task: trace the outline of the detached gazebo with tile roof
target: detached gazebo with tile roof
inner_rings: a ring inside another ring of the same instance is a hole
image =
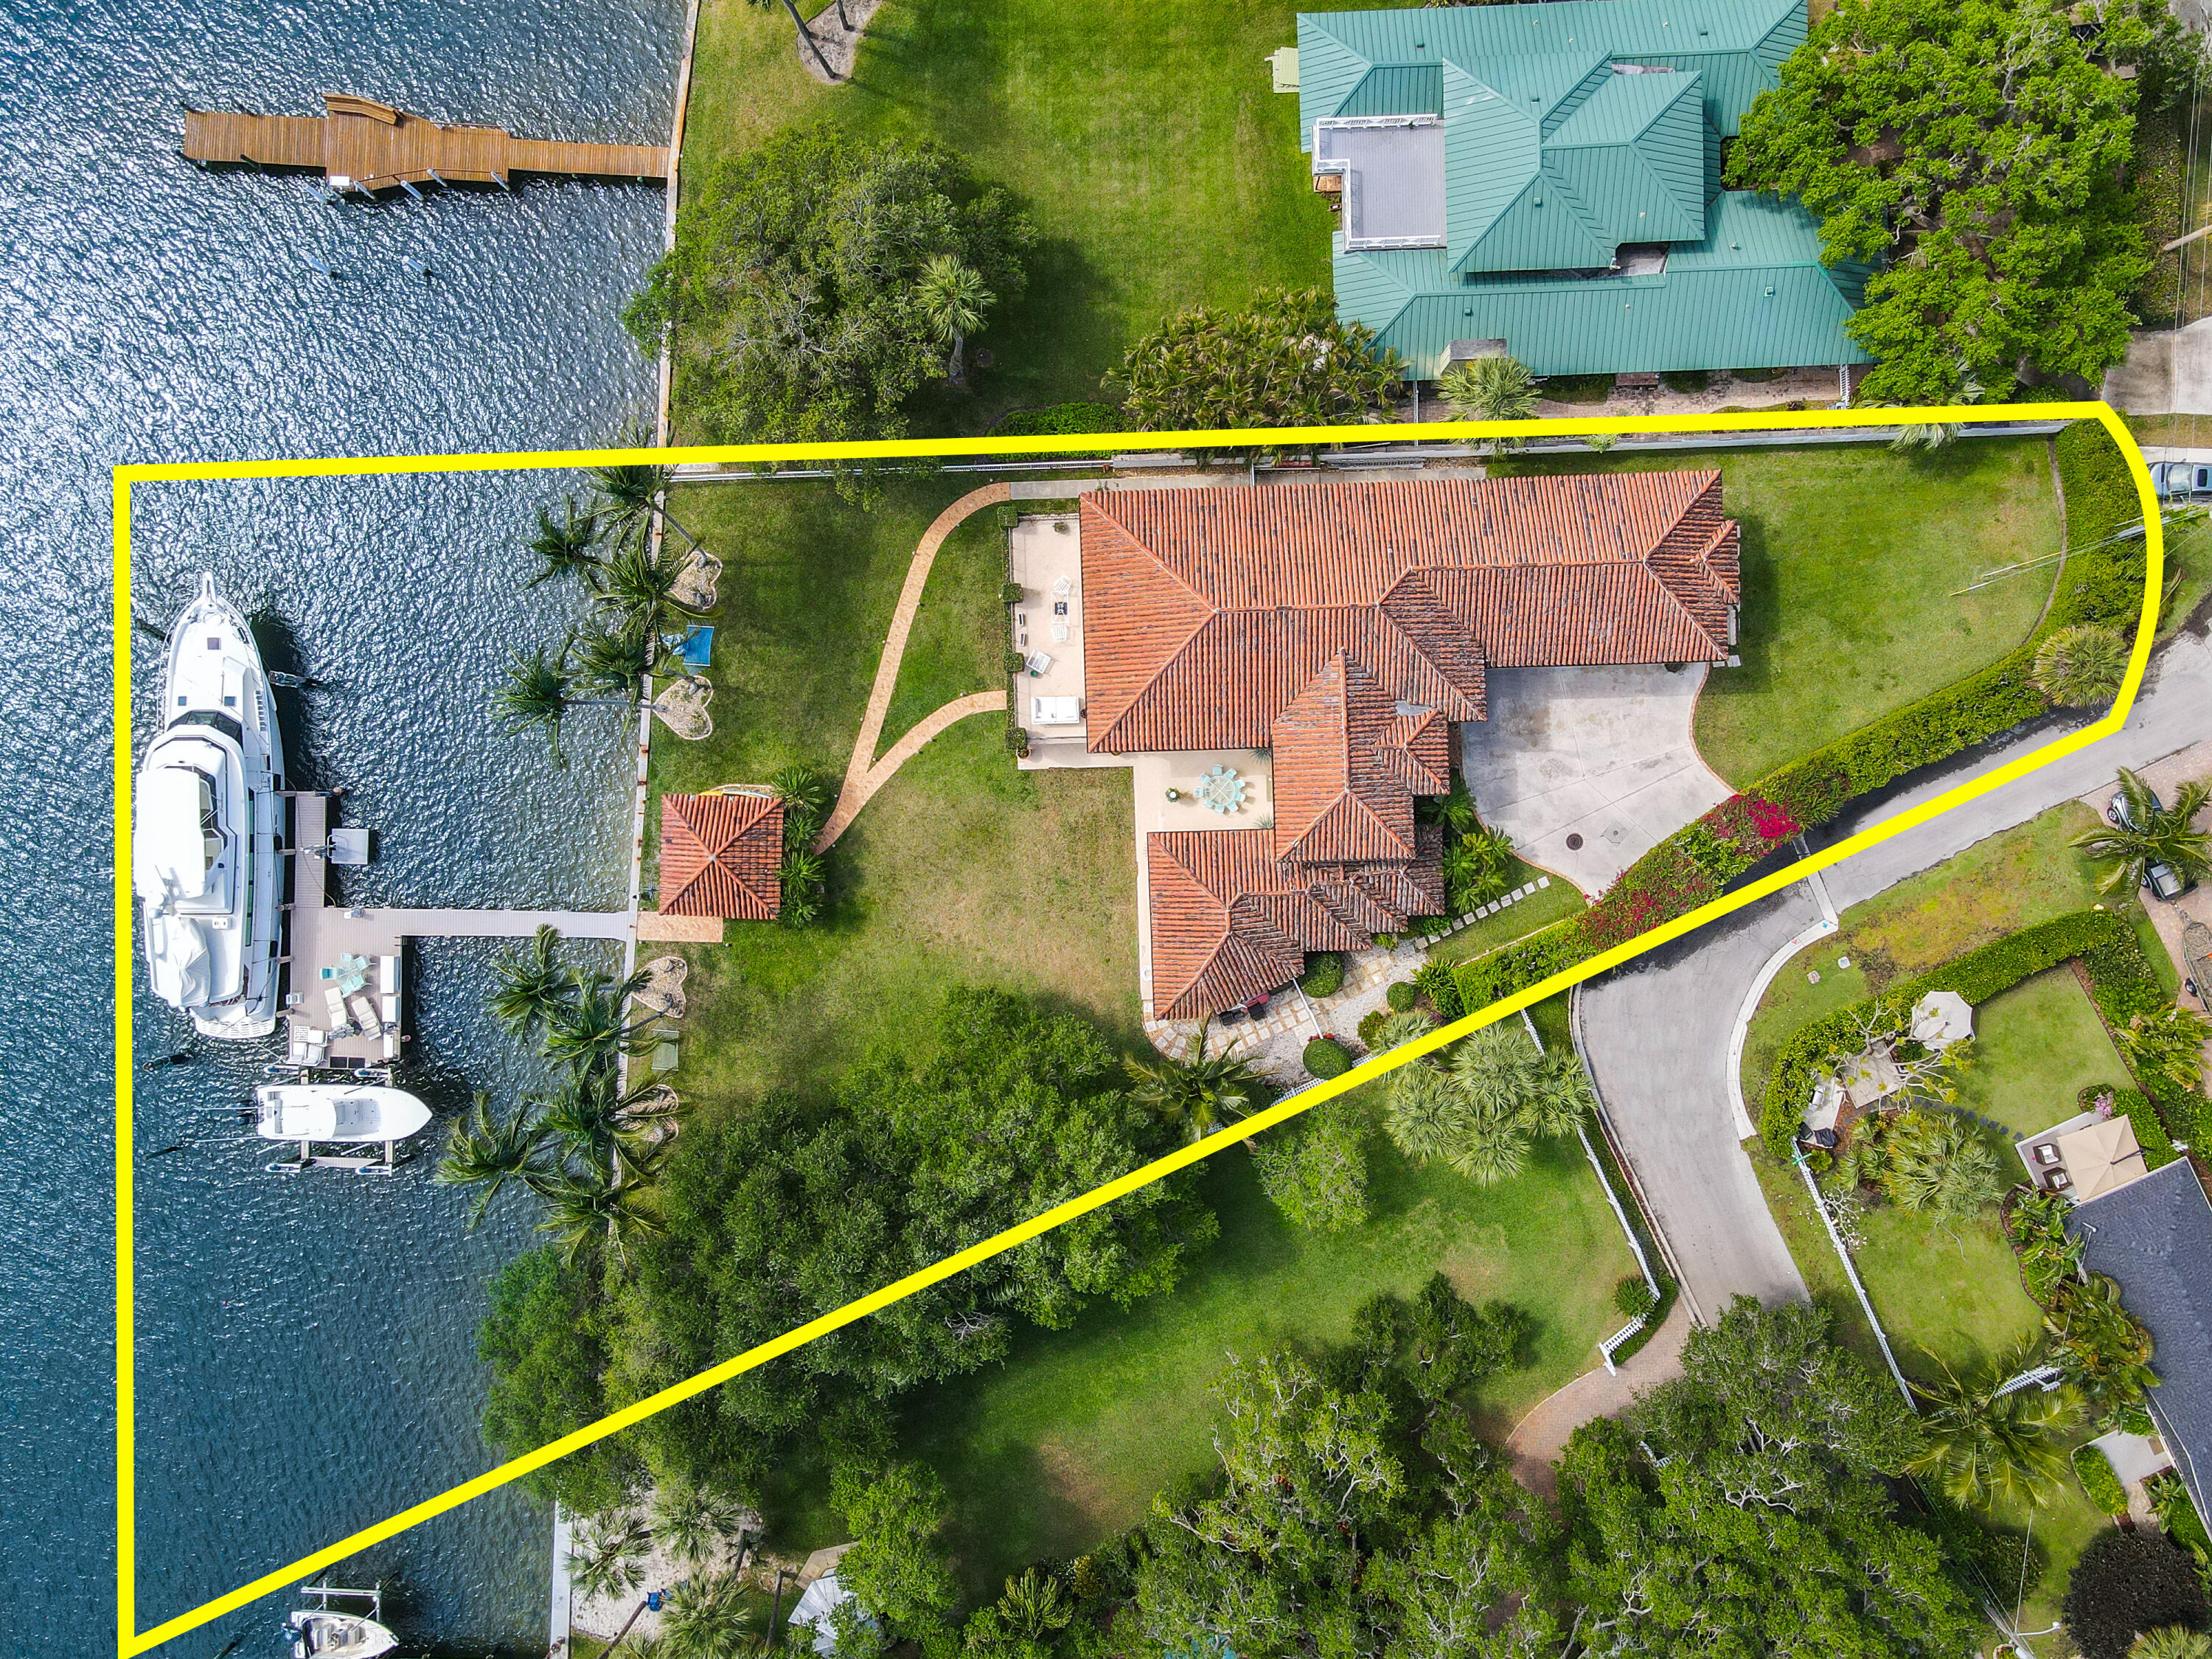
[[[768,792],[732,791],[700,795],[665,794],[661,802],[659,910],[663,914],[759,921],[775,920],[782,908],[780,872],[783,852],[784,801]]]

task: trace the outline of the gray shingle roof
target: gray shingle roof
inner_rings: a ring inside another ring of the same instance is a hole
[[[2124,1305],[2150,1331],[2154,1345],[2153,1365],[2161,1381],[2149,1397],[2201,1510],[2207,1499],[2201,1477],[2212,1477],[2212,1209],[2188,1159],[2183,1158],[2107,1194],[2076,1206],[2069,1219],[2071,1229],[2087,1238],[2086,1264],[2118,1283]]]

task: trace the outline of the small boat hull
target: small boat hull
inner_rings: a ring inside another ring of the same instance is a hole
[[[397,1645],[397,1638],[391,1631],[372,1619],[325,1608],[295,1610],[289,1618],[294,1659],[374,1659],[390,1653]]]
[[[395,1142],[416,1134],[431,1121],[431,1111],[420,1099],[404,1090],[346,1084],[267,1083],[256,1089],[257,1133],[271,1141],[351,1144]]]

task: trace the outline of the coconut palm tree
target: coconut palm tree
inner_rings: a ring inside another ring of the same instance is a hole
[[[2212,877],[2212,832],[2193,827],[2193,821],[2212,800],[2212,784],[2196,780],[2182,785],[2171,808],[2160,805],[2154,793],[2131,770],[2121,769],[2117,775],[2124,823],[2106,823],[2075,837],[2071,843],[2108,867],[2099,888],[2109,893],[2142,885],[2150,866],[2164,863],[2185,882],[2202,882]]]
[[[628,1001],[648,983],[650,975],[641,970],[619,981],[602,972],[579,978],[574,999],[552,1012],[547,1022],[544,1051],[546,1059],[556,1064],[584,1070],[611,1066],[620,1055],[644,1053],[653,1043],[659,1017],[657,1013],[631,1024],[625,1019]]]
[[[737,1573],[727,1571],[696,1576],[675,1586],[669,1593],[662,1617],[662,1647],[668,1659],[733,1659],[761,1650],[767,1620],[758,1609],[745,1600],[744,1583]]]
[[[2118,690],[2129,661],[2131,644],[2118,630],[2098,624],[2084,623],[2055,630],[2039,645],[2029,678],[2056,704],[2070,707],[2102,707],[2110,703]]]
[[[1983,1509],[1999,1498],[2039,1506],[2049,1500],[2065,1463],[2060,1432],[2080,1415],[2079,1401],[2069,1389],[2047,1392],[2034,1384],[2002,1392],[2004,1385],[2033,1365],[2033,1345],[2027,1343],[1965,1379],[1940,1360],[1942,1378],[1937,1382],[1911,1385],[1925,1403],[1919,1415],[1924,1449],[1905,1465],[1910,1471],[1931,1475],[1954,1502]]]
[[[578,631],[570,651],[574,686],[595,696],[588,701],[628,708],[640,697],[645,678],[653,671],[661,651],[658,636],[635,627],[629,616],[593,616]],[[578,699],[571,706],[587,700]]]
[[[696,1568],[739,1532],[745,1513],[743,1504],[690,1481],[665,1485],[656,1492],[653,1511],[653,1534],[678,1559]]]
[[[491,1010],[511,1035],[526,1040],[542,1029],[553,1012],[568,1005],[576,984],[572,970],[556,958],[559,934],[551,926],[542,926],[526,949],[504,951],[495,963],[496,988],[490,1001]]]
[[[617,1179],[640,1179],[652,1174],[665,1130],[684,1110],[675,1093],[648,1075],[625,1090],[617,1070],[611,1065],[588,1065],[572,1069],[553,1096],[533,1101],[534,1115],[543,1133],[556,1146],[564,1167],[608,1168]]]
[[[595,510],[611,539],[619,545],[649,540],[652,517],[658,505],[663,522],[678,532],[694,550],[701,546],[696,538],[669,513],[665,503],[665,493],[677,479],[673,466],[641,463],[595,468],[591,475],[597,498]]]
[[[547,1212],[538,1230],[551,1235],[564,1262],[573,1265],[592,1247],[604,1247],[617,1262],[624,1257],[629,1242],[641,1235],[656,1235],[665,1231],[649,1181],[621,1182],[610,1169],[598,1169],[581,1175],[565,1172],[541,1183]]]
[[[556,520],[544,504],[537,508],[538,529],[527,544],[542,568],[526,586],[534,588],[548,580],[573,575],[580,577],[588,589],[597,586],[602,562],[598,549],[601,526],[596,512],[580,512],[573,498],[564,498],[565,517]]]
[[[574,702],[570,694],[571,678],[542,647],[517,658],[508,669],[508,683],[494,693],[493,713],[500,726],[512,732],[543,728],[556,762],[565,767],[567,763],[559,744],[561,723]]]
[[[2147,1631],[2137,1636],[2128,1650],[2127,1659],[2212,1659],[2212,1636],[2185,1626],[2166,1626]]]
[[[684,556],[665,544],[656,552],[646,541],[633,540],[621,545],[605,564],[598,604],[617,619],[614,631],[624,636],[638,635],[657,647],[662,635],[673,632],[702,613],[677,598],[686,562]]]
[[[1188,1142],[1197,1142],[1251,1110],[1262,1080],[1245,1060],[1226,1054],[1207,1054],[1209,1019],[1194,1034],[1181,1060],[1163,1054],[1143,1060],[1126,1056],[1122,1063],[1133,1083],[1131,1097],[1151,1109],[1165,1121],[1178,1127]]]
[[[945,378],[955,386],[964,384],[963,349],[966,337],[981,326],[986,310],[995,301],[979,273],[951,254],[939,254],[927,260],[916,283],[916,298],[922,314],[941,344],[950,348]]]
[[[1502,422],[1529,419],[1534,415],[1539,394],[1528,369],[1516,359],[1502,356],[1469,359],[1449,366],[1438,379],[1437,385],[1455,418],[1465,421]],[[1514,447],[1515,440],[1503,439],[1494,441],[1500,450]]]
[[[652,1540],[643,1523],[629,1514],[594,1517],[572,1540],[568,1563],[571,1583],[584,1600],[613,1600],[628,1593],[641,1583],[643,1564]]]
[[[486,1094],[476,1094],[471,1112],[451,1127],[446,1151],[433,1175],[437,1182],[476,1188],[466,1224],[471,1232],[479,1225],[490,1204],[511,1181],[535,1188],[547,1174],[541,1129],[526,1104],[503,1117],[493,1115]]]

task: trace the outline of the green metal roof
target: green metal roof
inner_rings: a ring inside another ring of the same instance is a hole
[[[1355,86],[1334,113],[1340,116],[1365,116],[1395,114],[1442,114],[1442,66],[1433,65],[1387,66],[1370,70]]]
[[[1705,240],[1670,247],[1663,274],[1581,279],[1569,273],[1455,279],[1445,252],[1424,250],[1337,255],[1334,266],[1340,316],[1365,322],[1424,379],[1439,374],[1453,341],[1504,339],[1508,351],[1538,375],[1790,367],[1869,362],[1869,355],[1850,338],[1845,327],[1863,296],[1863,268],[1822,266],[1817,228],[1795,202],[1746,192],[1723,192],[1709,205]]]

